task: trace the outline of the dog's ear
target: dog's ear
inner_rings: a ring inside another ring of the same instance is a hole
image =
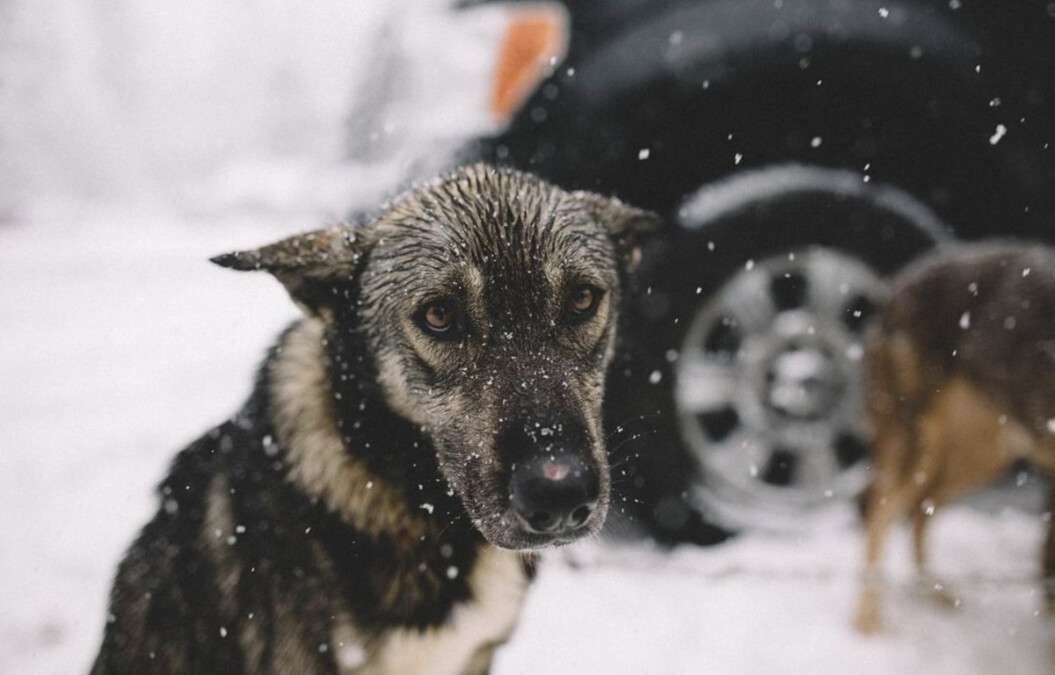
[[[259,248],[223,254],[209,259],[214,263],[226,268],[243,271],[268,271],[283,284],[295,302],[310,313],[325,317],[333,300],[351,281],[365,257],[368,247],[362,232],[354,230],[351,226],[343,225],[299,234]]]
[[[639,264],[641,257],[641,248],[645,239],[651,234],[659,230],[663,221],[657,213],[628,205],[616,198],[603,196],[592,192],[578,191],[572,195],[585,203],[588,209],[598,221],[606,227],[627,269],[632,270]]]

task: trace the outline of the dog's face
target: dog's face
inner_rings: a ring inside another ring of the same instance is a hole
[[[329,230],[278,243],[301,260],[323,250],[331,260],[325,273],[297,271],[256,260],[256,264],[277,272],[296,296],[340,330],[359,331],[371,352],[387,404],[430,436],[441,470],[483,535],[495,545],[516,549],[563,543],[600,529],[608,507],[609,479],[601,419],[605,373],[614,345],[622,272],[637,253],[637,237],[658,225],[655,216],[598,195],[566,192],[525,174],[476,165],[402,196],[375,222],[352,231]],[[355,275],[355,308],[346,308],[304,279],[333,277]]]

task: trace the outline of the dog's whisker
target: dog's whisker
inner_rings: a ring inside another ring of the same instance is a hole
[[[609,442],[620,434],[630,432],[630,426],[636,422],[651,421],[662,416],[658,414],[644,414],[629,418],[615,425],[605,438]]]
[[[631,443],[641,439],[658,433],[657,429],[640,433],[625,439],[609,450],[609,456],[618,456],[617,453]]]

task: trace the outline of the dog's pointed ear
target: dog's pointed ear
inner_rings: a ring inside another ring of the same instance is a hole
[[[662,220],[660,216],[653,212],[628,205],[616,198],[585,191],[576,191],[573,196],[585,203],[595,218],[606,227],[627,269],[632,271],[640,263],[642,245],[647,237],[661,228]]]
[[[226,268],[243,271],[267,271],[277,278],[285,287],[295,302],[310,313],[323,316],[329,313],[327,309],[343,288],[347,288],[364,260],[368,247],[362,232],[345,225],[298,234],[260,248],[223,254],[210,258],[211,262]]]

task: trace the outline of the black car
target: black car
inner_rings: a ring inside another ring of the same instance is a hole
[[[722,535],[698,516],[733,526],[785,527],[801,520],[803,512],[853,498],[867,485],[868,432],[861,420],[859,370],[862,331],[885,292],[885,277],[922,252],[952,237],[1014,236],[1050,237],[1055,217],[1055,49],[1055,3],[1030,0],[619,0],[569,1],[571,35],[567,56],[519,107],[506,131],[474,144],[468,154],[534,171],[565,186],[609,192],[663,214],[671,226],[647,251],[632,314],[624,328],[632,346],[613,369],[608,403],[615,459],[625,507],[663,539],[708,542]]]

